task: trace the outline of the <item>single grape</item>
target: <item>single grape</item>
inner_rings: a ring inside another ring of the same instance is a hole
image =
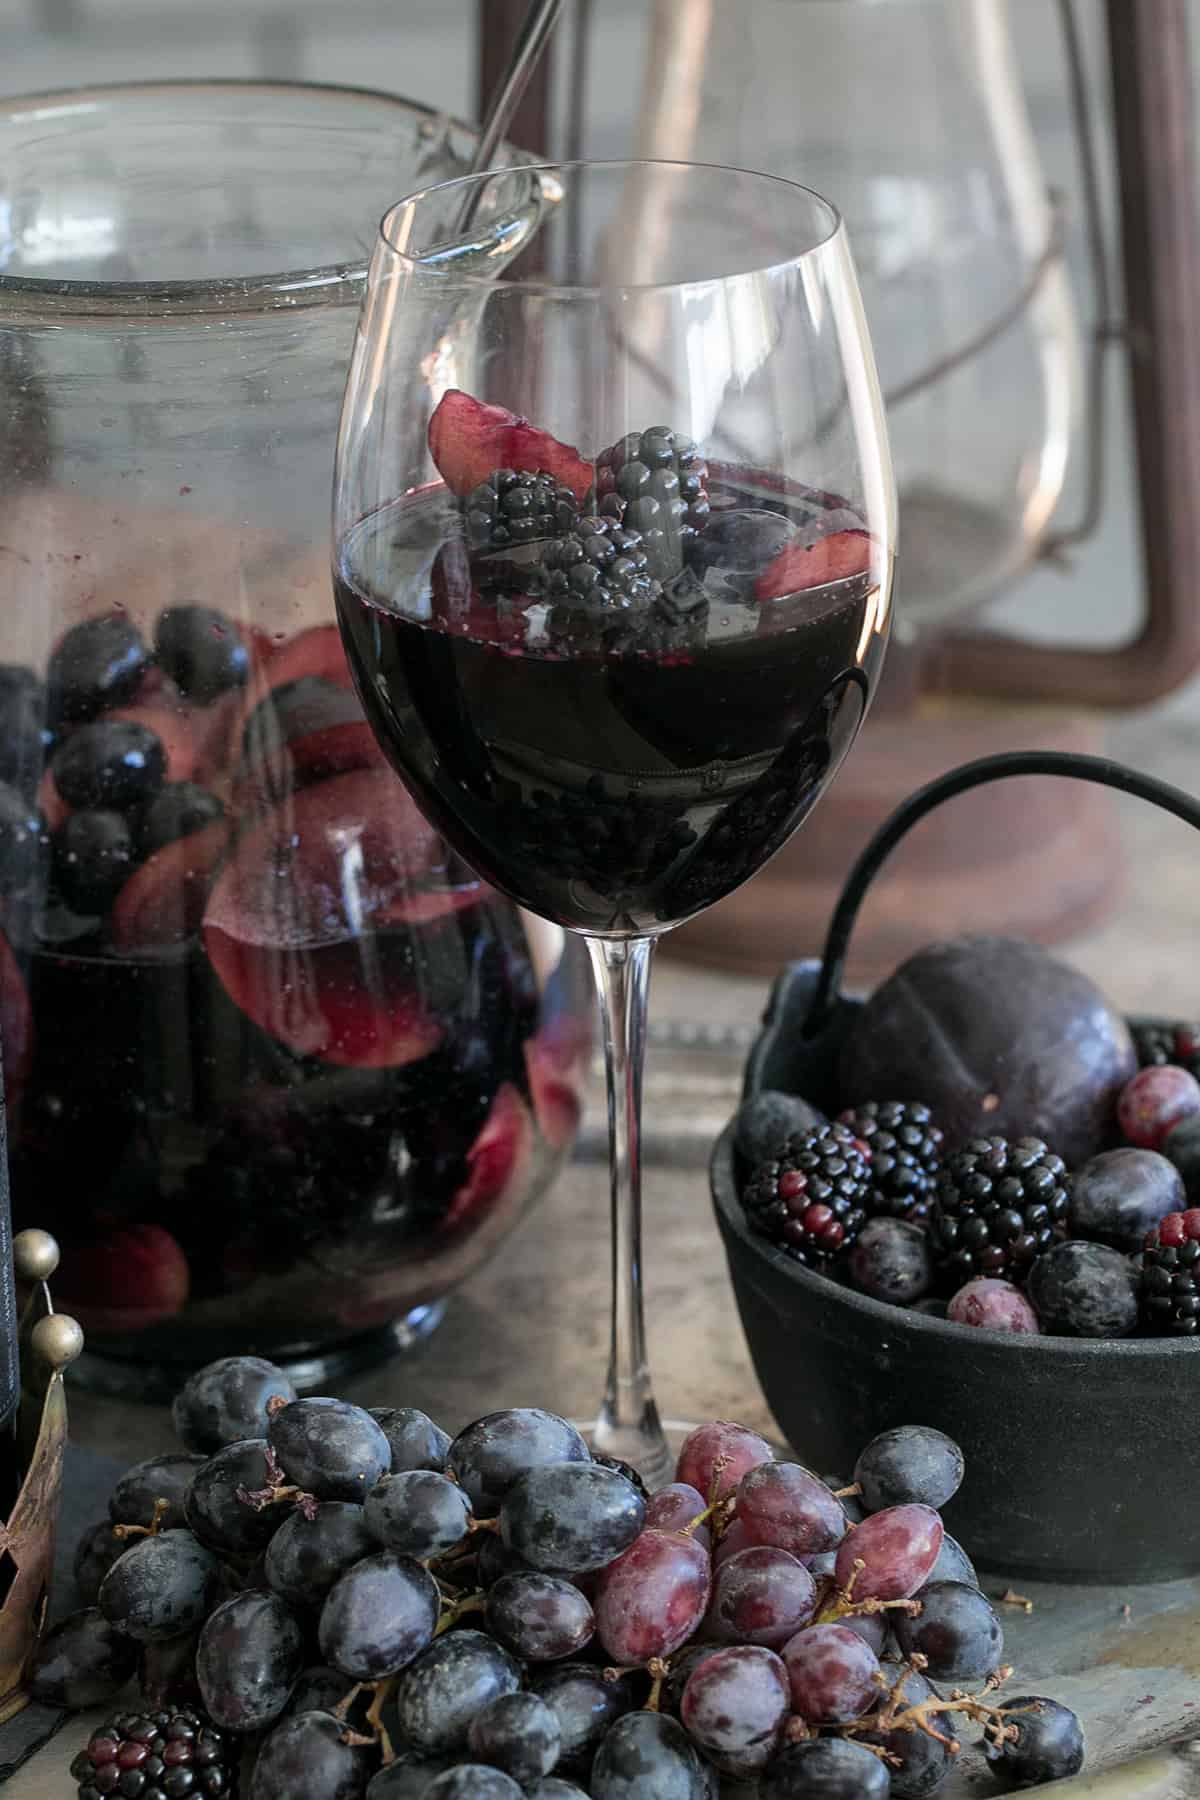
[[[266,1737],[254,1768],[247,1800],[299,1800],[300,1795],[322,1800],[362,1800],[368,1780],[378,1762],[378,1753],[374,1748],[348,1742],[351,1730],[327,1712],[310,1712],[283,1718]]]
[[[273,1724],[281,1715],[303,1664],[303,1632],[294,1614],[277,1595],[249,1589],[216,1608],[201,1631],[196,1657],[197,1676],[206,1710],[219,1728],[239,1733],[257,1732]]]
[[[466,1493],[476,1518],[497,1516],[508,1491],[531,1470],[564,1462],[590,1462],[590,1453],[580,1433],[564,1419],[540,1409],[506,1409],[488,1415],[467,1426],[450,1445],[445,1464]]]
[[[273,1364],[256,1356],[222,1358],[200,1369],[189,1378],[172,1405],[174,1430],[187,1450],[209,1456],[229,1444],[266,1436],[270,1415],[268,1409],[273,1400],[295,1401],[296,1391],[287,1376]]]
[[[881,1696],[878,1680],[880,1668],[879,1659],[862,1637],[838,1623],[814,1625],[801,1631],[784,1646],[782,1656],[788,1674],[794,1710],[812,1725],[846,1724],[866,1713]]]
[[[1070,1240],[1056,1244],[1038,1258],[1028,1274],[1027,1291],[1045,1334],[1089,1338],[1112,1338],[1128,1336],[1137,1328],[1139,1311],[1138,1276],[1131,1258],[1107,1246]]]
[[[737,1488],[744,1475],[753,1468],[774,1461],[774,1452],[771,1446],[757,1434],[742,1425],[727,1421],[716,1421],[696,1427],[682,1444],[676,1470],[675,1482],[689,1485],[705,1497],[705,1505],[711,1500],[728,1498]]]
[[[945,1531],[938,1513],[924,1505],[910,1504],[886,1509],[869,1517],[850,1534],[839,1549],[835,1572],[839,1587],[845,1588],[853,1582],[853,1599],[860,1601],[871,1599],[891,1600],[910,1597],[926,1582],[940,1552]],[[864,1567],[855,1569],[860,1559]]]
[[[271,1483],[266,1440],[258,1439],[230,1444],[214,1454],[195,1475],[184,1506],[190,1531],[206,1546],[227,1555],[252,1556],[264,1549],[287,1514],[284,1505],[269,1505],[259,1512],[240,1496],[265,1490]]]
[[[437,1472],[417,1470],[384,1476],[368,1494],[364,1505],[366,1529],[383,1546],[422,1561],[432,1558],[459,1544],[470,1530],[470,1506],[462,1489]]]
[[[569,1580],[532,1571],[503,1575],[488,1591],[485,1613],[487,1629],[517,1656],[528,1662],[543,1663],[575,1655],[591,1641],[595,1627],[593,1609],[588,1599]]]
[[[976,1328],[1017,1335],[1036,1335],[1041,1331],[1038,1315],[1024,1294],[1009,1281],[993,1277],[975,1277],[959,1289],[948,1303],[946,1315],[951,1322]]]
[[[206,1456],[181,1452],[151,1458],[133,1465],[119,1480],[109,1499],[109,1516],[114,1524],[150,1527],[154,1518],[156,1503],[161,1500],[168,1504],[159,1518],[159,1529],[183,1528],[186,1523],[184,1504],[194,1476],[206,1461]]]
[[[449,1435],[418,1409],[405,1407],[393,1408],[368,1408],[387,1438],[392,1452],[391,1472],[398,1473],[420,1469],[443,1473],[451,1441]]]
[[[809,1570],[790,1553],[770,1546],[756,1546],[742,1551],[723,1562],[715,1574],[709,1620],[714,1635],[727,1642],[780,1648],[813,1619],[817,1598],[816,1582]]]
[[[1183,1210],[1187,1204],[1184,1182],[1180,1172],[1164,1153],[1125,1147],[1102,1152],[1071,1174],[1069,1228],[1071,1237],[1102,1242],[1128,1253],[1142,1249],[1147,1235],[1171,1212]]]
[[[948,1532],[944,1532],[942,1548],[925,1585],[939,1581],[956,1581],[975,1587],[980,1585],[975,1566],[960,1544]]]
[[[468,1735],[468,1752],[479,1761],[499,1768],[523,1786],[550,1774],[558,1762],[561,1746],[561,1733],[556,1713],[542,1700],[532,1693],[518,1692],[500,1696],[489,1704],[472,1720]]]
[[[713,1653],[692,1674],[682,1695],[681,1720],[690,1737],[722,1772],[748,1780],[761,1771],[777,1750],[790,1708],[789,1677],[782,1660],[772,1651],[761,1646],[737,1645]]]
[[[1147,1067],[1139,1071],[1122,1089],[1117,1102],[1117,1119],[1122,1134],[1130,1145],[1149,1150],[1158,1150],[1169,1132],[1184,1119],[1200,1112],[1200,1083],[1185,1069],[1171,1065]]]
[[[692,1526],[691,1536],[706,1549],[711,1545],[711,1533],[708,1524],[692,1525],[706,1510],[706,1503],[696,1489],[685,1483],[673,1483],[659,1490],[651,1496],[647,1504],[645,1522],[647,1526],[670,1532]]]
[[[138,1644],[121,1632],[94,1606],[70,1614],[50,1629],[41,1640],[30,1666],[26,1684],[30,1698],[44,1706],[74,1710],[104,1704],[114,1699],[134,1673],[138,1658]]]
[[[111,1569],[100,1587],[98,1606],[106,1619],[128,1636],[147,1642],[174,1637],[199,1628],[216,1602],[221,1572],[217,1559],[186,1530],[172,1530],[136,1541]]]
[[[425,1790],[426,1800],[523,1800],[522,1788],[502,1771],[480,1764],[464,1764],[435,1778]]]
[[[957,1684],[980,1680],[1001,1666],[1004,1635],[998,1618],[988,1599],[975,1587],[954,1580],[929,1583],[916,1592],[922,1609],[916,1617],[899,1612],[892,1623],[901,1650],[907,1658],[917,1653],[927,1659],[924,1671],[931,1680]]]
[[[868,1296],[893,1305],[906,1306],[922,1299],[933,1285],[934,1269],[927,1231],[913,1222],[887,1217],[877,1217],[868,1222],[848,1255],[847,1266],[853,1285]]]
[[[584,1573],[603,1569],[631,1545],[642,1529],[646,1505],[630,1482],[616,1472],[591,1462],[565,1461],[533,1469],[510,1488],[500,1510],[500,1529],[504,1543],[531,1566],[549,1572]]]
[[[473,1630],[454,1630],[435,1640],[404,1672],[396,1688],[395,1709],[401,1738],[411,1747],[425,1754],[464,1749],[472,1721],[492,1700],[521,1689],[521,1667],[501,1645],[483,1633]]]
[[[633,1679],[627,1676],[613,1682],[606,1681],[600,1668],[574,1661],[532,1671],[533,1688],[555,1713],[560,1727],[560,1767],[586,1773],[597,1748],[612,1726],[631,1711],[637,1702]]]
[[[1016,1737],[985,1746],[991,1773],[1007,1788],[1023,1788],[1071,1777],[1083,1767],[1085,1751],[1084,1737],[1077,1715],[1059,1703],[1042,1697],[1028,1696],[1006,1701],[1006,1725],[1015,1729]]]
[[[592,1770],[591,1791],[594,1800],[647,1800],[651,1794],[655,1800],[708,1800],[711,1789],[699,1755],[678,1721],[657,1712],[642,1711],[629,1714],[612,1726],[598,1750]]]
[[[79,1598],[85,1606],[95,1605],[101,1583],[111,1567],[130,1546],[130,1540],[114,1535],[111,1521],[105,1518],[87,1529],[80,1538],[73,1558],[73,1574]]]
[[[781,1462],[754,1467],[742,1478],[737,1490],[736,1516],[743,1523],[749,1541],[786,1550],[798,1557],[819,1554],[842,1544],[848,1525],[842,1505],[819,1478],[798,1464]]]
[[[357,1562],[333,1584],[322,1606],[318,1631],[321,1653],[326,1663],[357,1681],[375,1681],[403,1669],[429,1645],[440,1617],[440,1596],[435,1580],[418,1562],[384,1551]]]
[[[894,1789],[886,1764],[864,1747],[844,1738],[823,1738],[787,1747],[771,1764],[760,1781],[759,1800],[888,1800]]]
[[[355,1685],[351,1679],[338,1671],[323,1665],[315,1665],[302,1671],[293,1688],[285,1709],[289,1715],[312,1711],[333,1712]]]
[[[862,1734],[862,1743],[873,1744],[884,1750],[891,1759],[892,1793],[896,1800],[925,1800],[942,1786],[952,1766],[953,1756],[946,1744],[919,1729],[895,1728],[887,1732],[867,1732]],[[917,1706],[935,1692],[923,1675],[885,1661],[882,1670],[890,1689],[902,1680],[900,1703],[903,1707]],[[946,1737],[954,1736],[954,1723],[952,1718],[938,1727]]]
[[[391,1467],[391,1447],[380,1426],[364,1409],[337,1399],[318,1397],[298,1400],[273,1413],[266,1436],[289,1481],[319,1499],[361,1501]]]
[[[329,1501],[318,1504],[311,1516],[298,1508],[287,1516],[271,1538],[264,1557],[265,1580],[273,1592],[296,1607],[320,1606],[337,1579],[356,1563],[375,1552],[379,1545],[367,1528],[363,1507],[350,1502]]]
[[[596,1632],[606,1652],[617,1665],[643,1664],[655,1657],[668,1657],[692,1636],[705,1615],[711,1589],[711,1563],[707,1550],[683,1534],[650,1529],[642,1532],[629,1549],[603,1570],[597,1583],[595,1607]]]
[[[432,1779],[458,1765],[458,1757],[446,1756],[427,1757],[416,1752],[402,1752],[395,1760],[373,1776],[367,1788],[365,1800],[425,1800]]]
[[[862,1500],[869,1514],[907,1503],[919,1503],[936,1510],[945,1505],[961,1486],[965,1464],[961,1449],[944,1433],[927,1426],[904,1426],[885,1431],[874,1438],[860,1454],[854,1472],[854,1481],[862,1490]]]

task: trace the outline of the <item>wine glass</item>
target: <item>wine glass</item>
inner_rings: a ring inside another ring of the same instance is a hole
[[[335,479],[335,582],[340,625],[361,698],[381,745],[422,808],[469,865],[531,912],[586,937],[599,987],[608,1075],[613,1241],[612,1361],[592,1444],[661,1482],[671,1466],[648,1371],[643,1313],[639,1133],[649,973],[657,937],[742,884],[783,844],[827,786],[862,724],[889,632],[895,500],[875,367],[843,225],[829,202],[787,180],[700,164],[617,162],[533,166],[455,180],[402,199],[381,222],[344,402]]]

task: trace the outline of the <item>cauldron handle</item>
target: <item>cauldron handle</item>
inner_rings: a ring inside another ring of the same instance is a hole
[[[1108,787],[1148,801],[1200,830],[1200,802],[1180,789],[1110,759],[1070,752],[1030,751],[998,754],[965,763],[923,786],[891,814],[864,849],[849,874],[831,919],[814,996],[803,1026],[805,1038],[816,1036],[827,1022],[833,1005],[840,992],[851,935],[862,901],[885,860],[910,829],[940,804],[976,787],[1010,777],[1041,775],[1081,780]]]

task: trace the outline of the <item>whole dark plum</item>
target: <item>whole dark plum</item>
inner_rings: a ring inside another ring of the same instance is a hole
[[[1127,1025],[1092,981],[1031,943],[995,936],[961,937],[929,945],[907,960],[865,1003],[841,1052],[840,1071],[843,1101],[853,1106],[877,1098],[924,1100],[953,1145],[981,1136],[1037,1136],[1050,1143],[1071,1167],[1098,1153],[1114,1140],[1116,1097],[1137,1069],[1136,1051]]]

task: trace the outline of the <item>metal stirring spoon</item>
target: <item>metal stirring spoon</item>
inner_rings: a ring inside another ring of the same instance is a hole
[[[561,12],[562,0],[531,0],[522,29],[514,46],[508,67],[494,94],[478,140],[468,175],[478,175],[490,168],[498,147],[510,125],[532,73]],[[459,222],[459,230],[468,230],[486,187],[483,182],[471,182]]]

